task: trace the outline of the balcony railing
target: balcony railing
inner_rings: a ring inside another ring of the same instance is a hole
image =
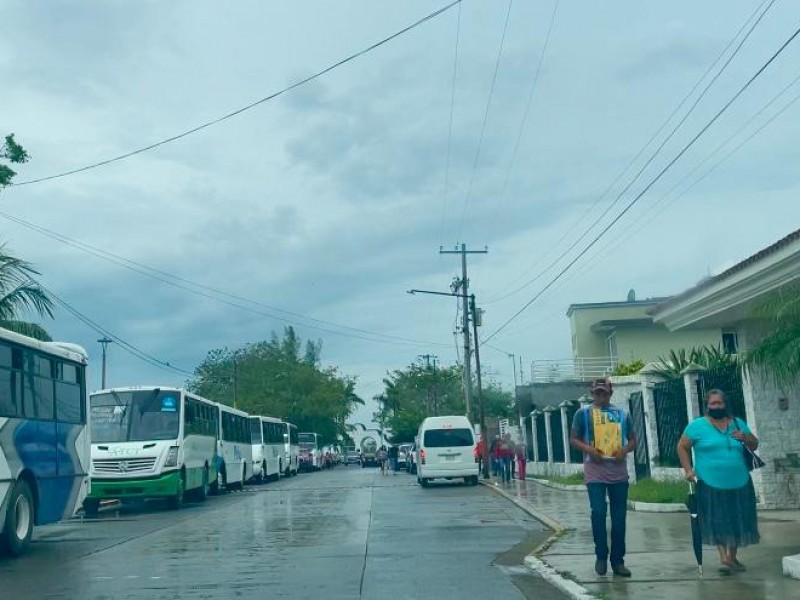
[[[609,376],[618,364],[618,360],[606,357],[580,357],[572,359],[552,360],[539,360],[531,362],[531,378],[534,383],[539,383],[589,380],[595,378]]]

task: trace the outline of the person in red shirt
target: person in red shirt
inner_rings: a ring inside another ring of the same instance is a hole
[[[496,448],[497,458],[500,464],[500,475],[503,482],[509,483],[511,480],[511,465],[514,455],[514,446],[510,434],[506,433],[501,439]]]
[[[526,478],[526,456],[527,452],[526,446],[522,443],[518,443],[515,448],[515,453],[517,465],[517,479],[524,481]]]

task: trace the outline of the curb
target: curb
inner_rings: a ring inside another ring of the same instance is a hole
[[[551,529],[553,533],[538,547],[524,559],[525,566],[574,600],[596,600],[596,596],[591,595],[588,590],[575,581],[565,577],[535,555],[551,545],[569,530],[551,517],[534,509],[530,504],[521,501],[495,484],[481,480],[481,484],[510,501],[522,510]]]
[[[586,492],[587,489],[585,484],[576,484],[572,485],[556,483],[545,479],[535,478],[528,478],[527,480],[536,482],[538,484],[555,489],[563,491],[578,492]]]
[[[570,579],[564,577],[540,559],[532,555],[525,557],[525,566],[535,572],[546,581],[563,592],[574,600],[597,600],[597,597],[593,595],[585,588],[578,583]]]
[[[628,501],[628,509],[636,512],[653,513],[685,513],[689,511],[684,504],[676,503],[656,503],[633,501]]]

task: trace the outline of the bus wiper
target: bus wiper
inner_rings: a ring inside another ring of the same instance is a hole
[[[115,391],[111,390],[111,394],[115,401],[118,407],[121,408],[119,421],[118,425],[121,425],[126,415],[127,409],[127,405],[122,402]]]
[[[155,388],[151,394],[144,403],[140,404],[140,414],[147,412],[151,412],[150,409],[152,402],[158,397],[161,392],[161,388]]]

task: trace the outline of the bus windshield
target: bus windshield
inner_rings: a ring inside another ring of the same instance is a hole
[[[299,433],[299,446],[307,448],[316,448],[317,444],[317,440],[316,435],[308,433]]]
[[[179,435],[180,413],[179,392],[162,390],[148,390],[104,393],[92,396],[90,402],[91,424],[91,438],[93,443],[103,443],[168,440],[176,439]]]

